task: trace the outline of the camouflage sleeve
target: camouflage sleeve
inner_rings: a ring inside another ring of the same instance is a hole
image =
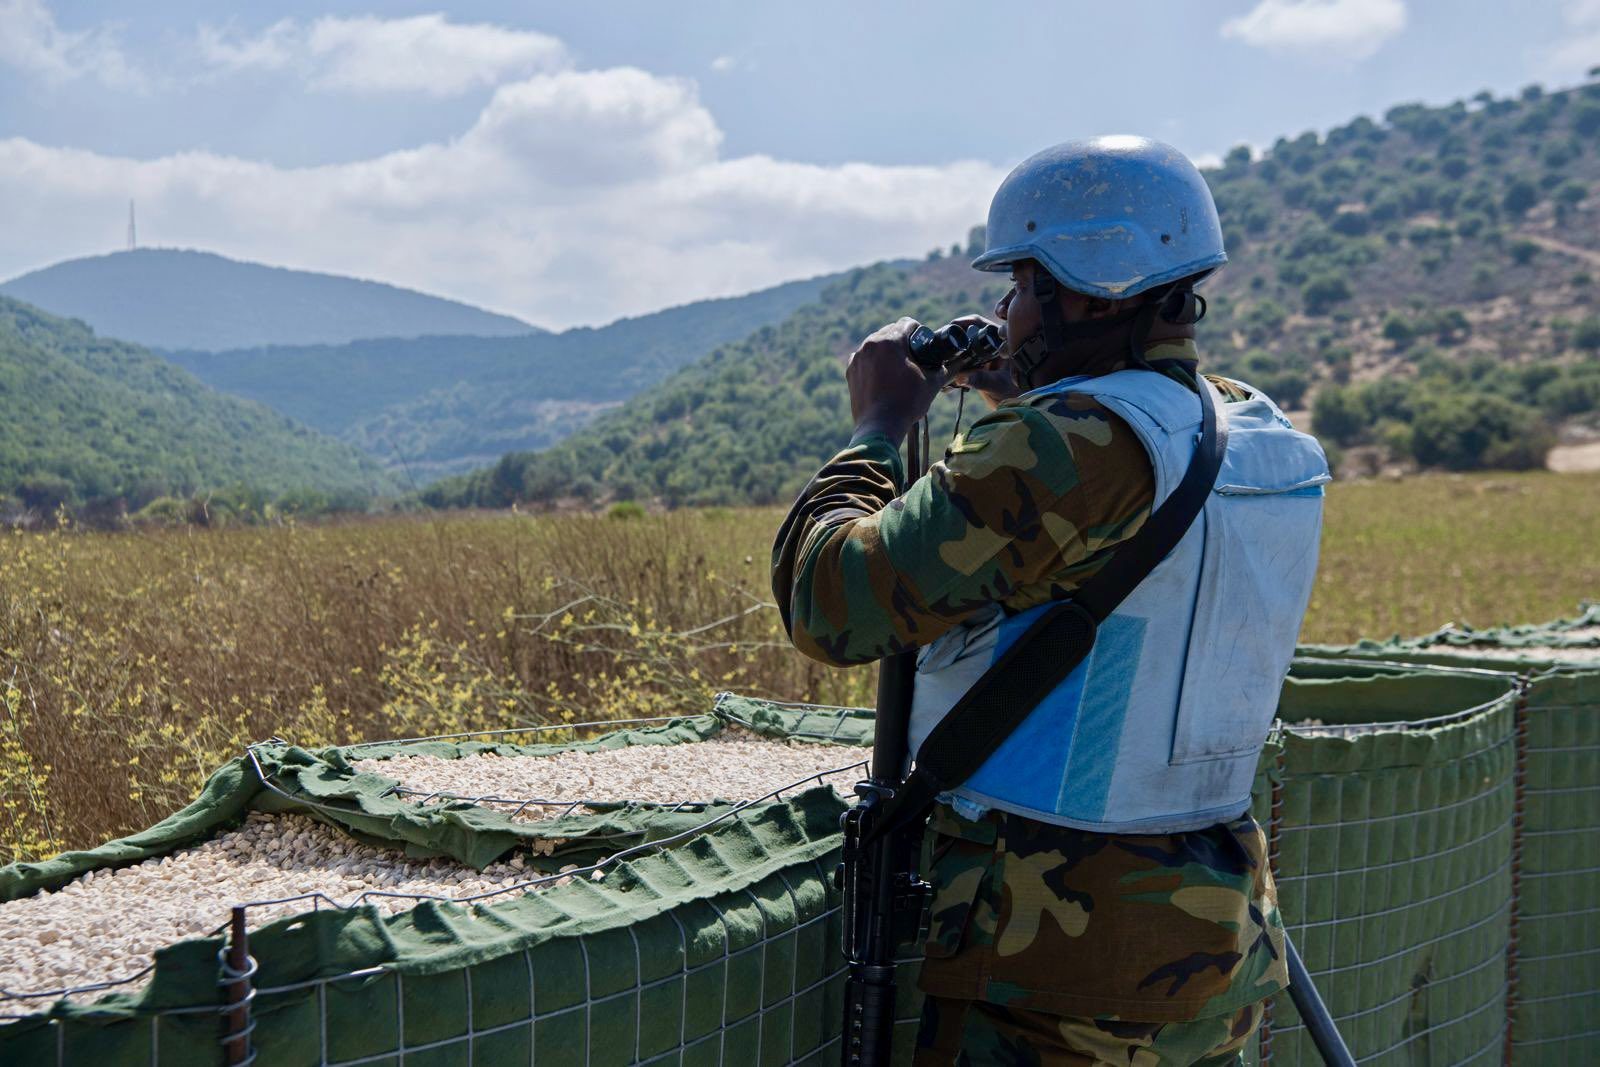
[[[1089,397],[1071,395],[1000,406],[950,445],[943,460],[897,497],[902,472],[898,452],[885,437],[874,436],[852,443],[813,478],[781,527],[773,552],[773,590],[791,637],[802,653],[828,664],[855,665],[927,643],[996,601],[1016,609],[1067,595],[1104,562],[1104,550],[1134,533],[1148,514],[1154,494],[1154,475],[1143,447],[1125,423]]]

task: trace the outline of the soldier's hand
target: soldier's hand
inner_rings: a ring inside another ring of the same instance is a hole
[[[903,440],[912,425],[924,416],[940,388],[938,378],[927,378],[910,359],[909,337],[920,325],[908,316],[880,329],[867,338],[848,360],[846,375],[857,436],[870,432],[882,432],[897,444]]]

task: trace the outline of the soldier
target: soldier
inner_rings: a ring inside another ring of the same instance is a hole
[[[1019,165],[996,192],[977,270],[1010,270],[1014,285],[994,309],[1007,335],[1005,367],[970,376],[994,409],[952,442],[928,474],[907,487],[898,446],[941,388],[908,360],[909,318],[877,330],[851,357],[846,373],[856,427],[849,444],[808,483],[777,535],[772,586],[793,643],[809,657],[843,667],[920,647],[911,730],[912,750],[1035,615],[1098,572],[1177,484],[1195,451],[1202,390],[1210,389],[1230,433],[1220,476],[1187,535],[1101,626],[1093,651],[962,787],[940,796],[927,830],[934,903],[920,985],[926,996],[915,1064],[1148,1065],[1237,1062],[1260,1022],[1263,1000],[1287,986],[1283,939],[1262,829],[1247,813],[1250,784],[1307,604],[1316,563],[1326,462],[1315,441],[1295,431],[1270,399],[1244,383],[1199,374],[1193,324],[1205,310],[1193,287],[1226,261],[1216,209],[1202,176],[1176,149],[1143,138],[1111,137],[1056,145]]]

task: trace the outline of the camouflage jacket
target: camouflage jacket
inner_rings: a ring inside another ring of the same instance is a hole
[[[1072,595],[1150,515],[1156,487],[1149,457],[1129,426],[1092,398],[1069,395],[1007,400],[954,441],[928,473],[899,494],[905,471],[897,448],[880,434],[853,441],[811,480],[780,529],[773,551],[773,591],[794,644],[808,656],[835,665],[862,664],[930,642],[994,602],[1013,612]],[[974,822],[941,807],[930,830],[937,901],[922,986],[935,996],[983,998],[1059,1014],[1169,1022],[1230,1013],[1287,985],[1281,933],[1261,829],[1247,816],[1231,825],[1175,835],[1105,835],[1072,830],[996,813]],[[1192,341],[1153,345],[1148,359],[1181,361],[1172,372],[1189,383],[1198,357]],[[1228,400],[1246,397],[1233,383],[1212,379]]]

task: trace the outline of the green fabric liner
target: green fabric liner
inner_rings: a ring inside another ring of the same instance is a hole
[[[1300,656],[1347,656],[1352,654],[1380,658],[1393,657],[1398,659],[1408,653],[1439,652],[1451,658],[1434,660],[1418,659],[1410,662],[1459,663],[1464,656],[1470,661],[1472,648],[1486,646],[1504,649],[1529,647],[1546,648],[1600,648],[1600,636],[1570,637],[1569,630],[1600,626],[1600,603],[1584,603],[1577,616],[1541,624],[1491,628],[1479,630],[1464,624],[1450,624],[1428,634],[1410,638],[1392,637],[1385,641],[1363,639],[1351,645],[1303,645],[1297,650]],[[1501,669],[1514,669],[1522,660],[1495,659],[1480,661]],[[1560,662],[1559,654],[1542,653],[1526,657],[1529,662]]]
[[[40,891],[55,890],[88,871],[127,866],[198,843],[241,821],[260,785],[253,769],[244,758],[235,758],[214,773],[193,802],[144,831],[87,850],[67,852],[47,860],[15,863],[0,867],[0,903],[24,897]]]
[[[409,911],[385,917],[369,906],[313,912],[279,920],[251,933],[251,953],[261,966],[254,985],[260,990],[379,966],[409,975],[437,975],[484,963],[559,940],[593,937],[640,924],[686,906],[743,891],[782,871],[818,861],[836,851],[838,820],[847,805],[829,787],[816,787],[789,800],[758,806],[682,844],[617,864],[599,882],[587,879],[473,906],[425,900]],[[0,1062],[30,1062],[15,1057],[49,1018],[108,1027],[167,1007],[220,1004],[218,953],[225,942],[219,937],[186,941],[156,952],[156,969],[148,988],[137,994],[112,994],[89,1006],[61,1001],[36,1016],[0,1027]],[[210,1041],[165,1063],[216,1063],[217,1017],[202,1016]],[[257,1003],[258,1042],[271,1030],[275,995],[267,994]],[[128,1051],[144,1057],[150,1036],[121,1029]],[[304,991],[276,995],[287,1000],[304,999]],[[589,985],[597,995],[603,991],[591,977]]]
[[[1412,722],[1449,715],[1501,699],[1510,700],[1514,695],[1517,677],[1508,671],[1491,674],[1451,674],[1419,668],[1399,670],[1361,665],[1352,660],[1339,664],[1294,664],[1280,699],[1279,716],[1288,726],[1313,718],[1326,725]]]
[[[812,741],[870,748],[873,742],[874,714],[873,709],[832,707],[817,705],[779,702],[724,693],[717,697],[714,713],[726,720],[733,721],[765,736],[802,741]]]

